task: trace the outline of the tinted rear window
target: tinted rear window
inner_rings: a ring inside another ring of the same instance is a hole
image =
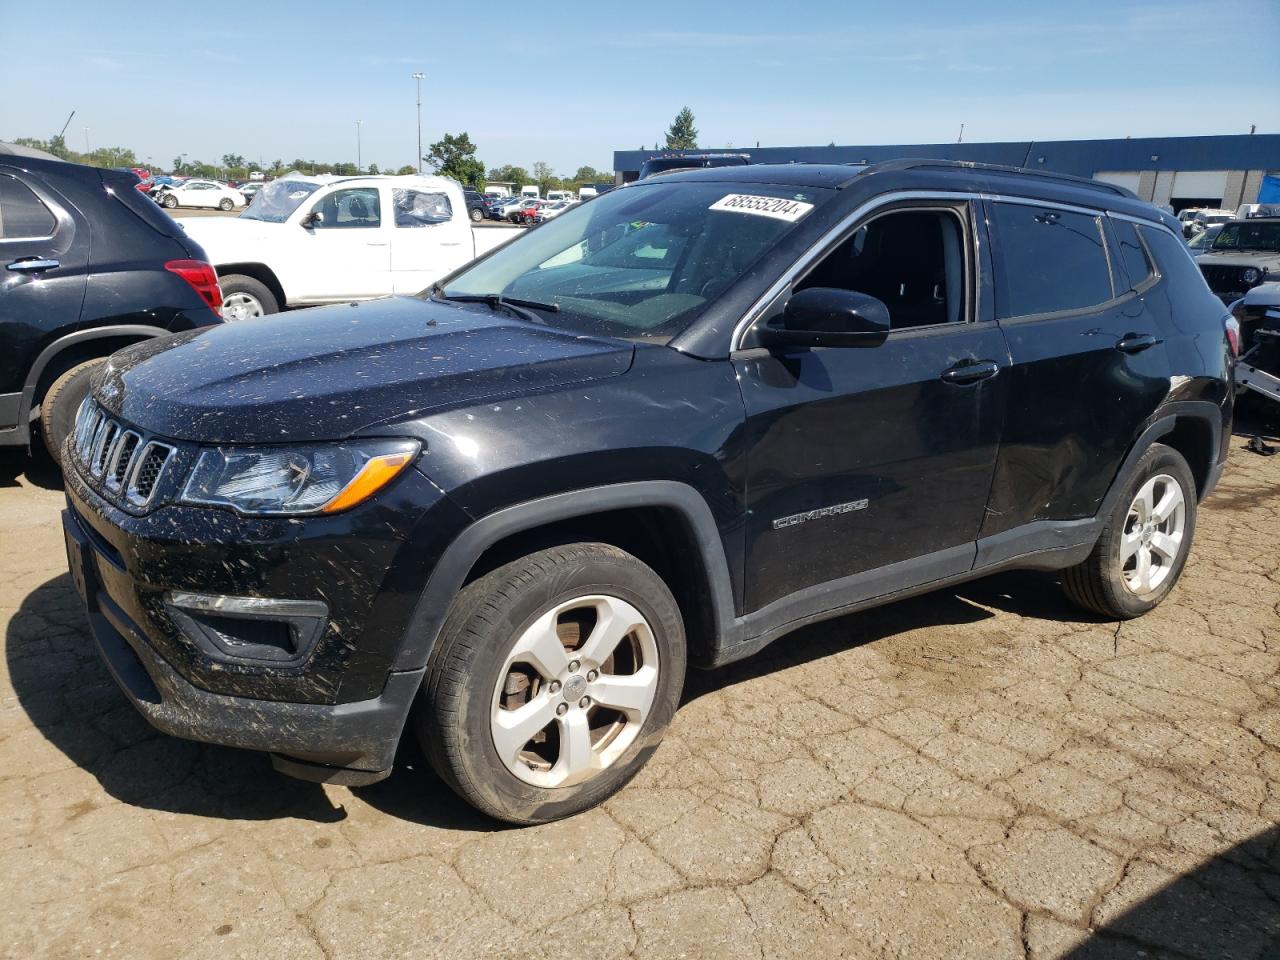
[[[0,175],[0,239],[7,240],[29,238],[33,239],[52,236],[55,225],[55,217],[27,186],[12,176]]]
[[[126,178],[119,175],[103,176],[104,183],[112,196],[134,215],[152,229],[166,237],[179,238],[184,235],[181,227],[152,200],[137,189],[135,184],[136,178]]]
[[[1113,297],[1109,270],[1098,218],[1078,213],[1019,204],[993,203],[990,208],[992,224],[995,229],[1000,266],[996,273],[996,308],[1001,319],[1081,309],[1108,301]]]
[[[1159,270],[1168,288],[1167,294],[1171,302],[1182,308],[1206,311],[1209,316],[1220,316],[1224,306],[1210,290],[1201,272],[1182,241],[1163,229],[1143,226],[1138,228],[1156,260]]]

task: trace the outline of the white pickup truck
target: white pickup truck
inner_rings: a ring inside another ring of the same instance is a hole
[[[248,208],[237,218],[188,218],[181,221],[188,234],[203,247],[219,276],[225,320],[238,320],[277,312],[287,306],[300,306],[415,293],[512,236],[516,232],[490,228],[473,232],[461,187],[452,179],[430,176],[313,177],[290,173],[261,187]]]

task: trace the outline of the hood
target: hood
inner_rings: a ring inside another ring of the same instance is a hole
[[[630,344],[557,331],[512,318],[481,305],[458,306],[411,298],[395,298],[296,311],[145,341],[114,354],[95,383],[95,396],[110,412],[150,432],[175,439],[215,443],[271,443],[343,439],[370,425],[403,421],[439,409],[620,375],[629,368],[634,350]]]
[[[1203,253],[1195,257],[1197,264],[1204,266],[1212,265],[1227,266],[1253,267],[1275,269],[1280,268],[1280,253],[1260,250],[1223,250]]]

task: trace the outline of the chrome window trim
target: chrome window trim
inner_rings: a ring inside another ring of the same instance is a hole
[[[929,200],[975,203],[981,201],[1009,203],[1076,213],[1092,217],[1117,216],[1140,225],[1163,229],[1172,236],[1174,232],[1161,221],[1154,221],[1110,211],[1105,203],[1092,207],[1030,197],[972,191],[926,190],[905,190],[882,194],[867,201],[842,218],[784,271],[780,276],[752,305],[735,326],[730,340],[730,354],[740,351],[745,334],[769,306],[797,276],[830,250],[833,240],[837,242],[849,228],[882,206],[906,201]],[[980,317],[980,304],[975,300],[974,317]],[[1113,296],[1111,303],[1124,297]]]

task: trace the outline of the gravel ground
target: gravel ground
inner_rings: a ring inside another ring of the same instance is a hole
[[[173,740],[150,731],[113,685],[95,654],[65,569],[56,483],[12,456],[0,461],[0,625],[6,650],[0,684],[0,954],[16,957],[589,957],[909,957],[1280,957],[1280,461],[1243,452],[1237,437],[1225,481],[1203,509],[1191,563],[1176,593],[1151,616],[1122,625],[1090,619],[1063,601],[1049,577],[1013,573],[805,629],[780,640],[763,656],[715,673],[696,674],[667,740],[634,783],[600,809],[544,828],[505,829],[478,816],[443,788],[411,749],[389,781],[357,790],[301,783],[274,774],[265,756]]]

